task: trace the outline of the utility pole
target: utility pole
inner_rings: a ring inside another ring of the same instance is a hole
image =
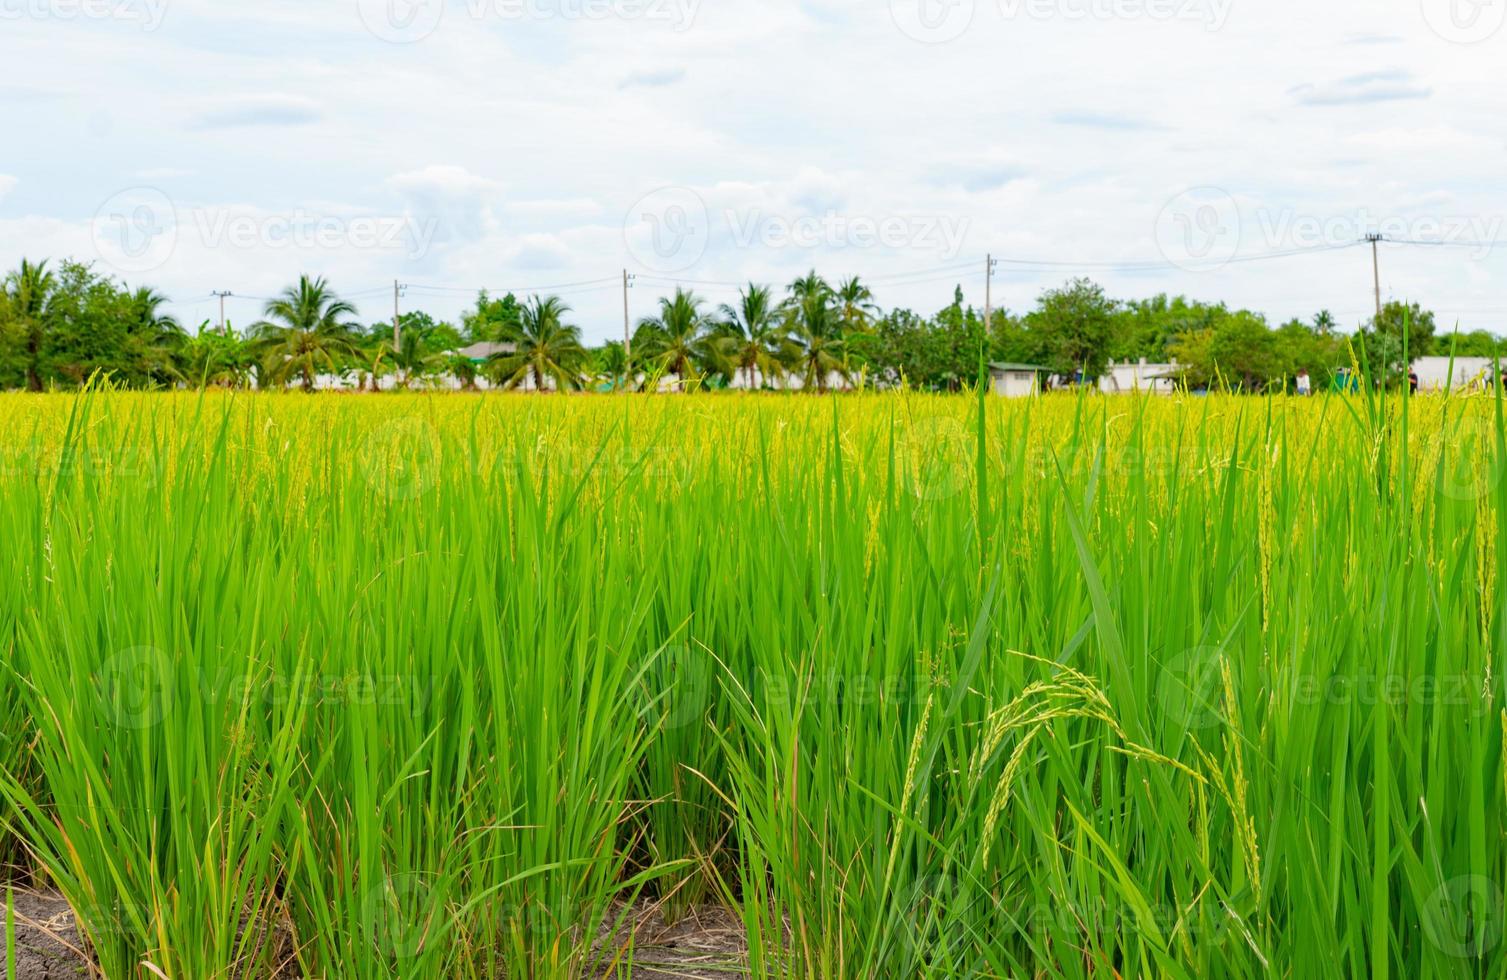
[[[1371,243],[1373,252],[1373,270],[1375,289],[1376,317],[1374,325],[1379,327],[1382,314],[1382,308],[1379,269],[1379,242],[1385,239],[1379,234],[1368,234],[1366,240]]]
[[[219,298],[219,330],[222,335],[228,335],[228,330],[225,315],[225,298],[234,295],[229,291],[213,291],[211,295]]]
[[[624,329],[625,373],[625,386],[627,383],[627,376],[631,371],[631,334],[628,292],[635,277],[624,268],[623,273],[623,307]]]
[[[986,257],[986,293],[984,319],[984,323],[986,338],[990,331],[992,319],[992,274],[995,264],[991,254]]]
[[[394,286],[393,344],[395,352],[401,350],[400,303],[401,290],[406,287],[395,279]]]

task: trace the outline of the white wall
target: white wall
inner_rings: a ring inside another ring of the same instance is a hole
[[[1412,367],[1419,377],[1419,390],[1444,390],[1447,380],[1451,380],[1450,358],[1446,356],[1431,356],[1417,359]],[[1451,388],[1458,389],[1476,383],[1489,374],[1492,367],[1492,359],[1483,357],[1454,358]]]
[[[992,376],[993,389],[996,394],[1010,398],[1018,398],[1029,397],[1035,394],[1037,390],[1037,378],[1034,372],[1007,371],[1009,372],[994,372]]]
[[[1152,364],[1143,360],[1138,363],[1110,364],[1105,375],[1100,378],[1100,390],[1107,394],[1118,394],[1140,392],[1170,394],[1176,392],[1176,381],[1161,376],[1170,374],[1178,369],[1177,363],[1163,364]]]

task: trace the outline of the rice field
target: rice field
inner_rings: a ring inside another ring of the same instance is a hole
[[[0,843],[13,887],[56,889],[74,910],[97,974],[109,978],[566,978],[642,976],[656,955],[628,924],[646,906],[675,923],[721,908],[739,924],[747,953],[705,958],[698,975],[804,978],[1017,977],[1506,977],[1507,778],[1501,516],[1507,508],[1501,404],[1493,396],[1002,400],[919,395],[654,397],[151,395],[0,396]]]

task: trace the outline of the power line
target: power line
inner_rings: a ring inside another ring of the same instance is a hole
[[[521,285],[498,288],[481,287],[477,288],[445,286],[425,284],[410,284],[411,288],[444,292],[476,293],[484,291],[489,293],[534,293],[586,286],[609,284],[616,284],[617,276],[574,282],[535,285]]]
[[[1026,267],[1098,269],[1113,271],[1139,271],[1158,270],[1171,268],[1197,272],[1214,271],[1229,265],[1253,263],[1342,250],[1356,247],[1364,242],[1354,241],[1313,246],[1298,247],[1253,255],[1241,256],[1237,255],[1229,259],[1192,263],[1179,263],[1168,259],[1148,261],[1055,261],[996,257],[994,261],[1010,265]]]
[[[1435,240],[1399,239],[1382,237],[1384,243],[1411,246],[1436,247],[1452,247],[1482,249],[1490,249],[1507,245],[1507,241]]]

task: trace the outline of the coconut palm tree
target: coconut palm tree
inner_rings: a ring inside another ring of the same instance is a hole
[[[682,381],[700,376],[704,367],[719,370],[726,367],[726,359],[717,344],[717,338],[708,333],[713,319],[702,311],[703,301],[693,292],[678,288],[672,298],[661,298],[659,315],[641,320],[639,327],[641,339],[635,341],[635,349],[642,349],[647,359],[662,371],[673,373]]]
[[[580,387],[580,368],[586,356],[578,327],[564,323],[564,315],[572,309],[558,297],[535,298],[521,309],[518,324],[508,329],[506,339],[515,345],[515,352],[495,354],[488,362],[489,375],[507,388],[516,388],[532,378],[537,391],[548,391],[546,381],[553,381],[559,391]]]
[[[290,287],[265,307],[263,320],[252,326],[256,350],[260,354],[268,380],[276,384],[286,384],[289,379],[298,376],[305,391],[313,391],[315,376],[322,370],[338,374],[343,362],[357,355],[356,325],[348,319],[358,312],[353,305],[338,298],[324,278],[311,279],[302,275],[297,286]]]
[[[846,345],[834,301],[835,295],[827,282],[813,271],[806,276],[796,280],[788,288],[789,296],[784,308],[785,320],[793,347],[791,360],[803,378],[803,385],[808,390],[826,391],[828,377],[834,372],[847,379]]]
[[[23,258],[19,268],[6,276],[3,283],[4,306],[9,318],[18,325],[26,360],[25,366],[28,391],[42,391],[41,362],[51,304],[58,286],[56,278],[47,268],[46,260],[35,264]]]
[[[767,381],[782,374],[784,369],[782,359],[789,354],[788,332],[782,319],[770,288],[750,283],[747,289],[740,291],[740,298],[736,307],[724,304],[721,308],[723,335],[720,339],[726,358],[739,370],[744,372],[750,389],[754,388],[756,372]]]
[[[400,346],[395,350],[389,350],[393,365],[398,370],[398,386],[405,390],[416,380],[422,381],[444,371],[449,361],[445,354],[431,349],[425,336],[417,329],[403,331]]]
[[[870,289],[862,283],[859,277],[855,276],[840,283],[835,293],[835,297],[838,308],[838,318],[845,332],[865,332],[870,329],[874,315],[878,309]]]
[[[380,382],[383,377],[393,373],[396,369],[393,363],[393,349],[389,339],[381,331],[358,341],[354,366],[358,376],[358,389],[364,388],[374,393],[381,390]]]
[[[185,331],[175,318],[163,312],[161,308],[168,302],[167,298],[149,287],[140,287],[128,297],[129,318],[126,327],[131,366],[153,382],[171,382],[182,377],[178,366],[188,338]]]

